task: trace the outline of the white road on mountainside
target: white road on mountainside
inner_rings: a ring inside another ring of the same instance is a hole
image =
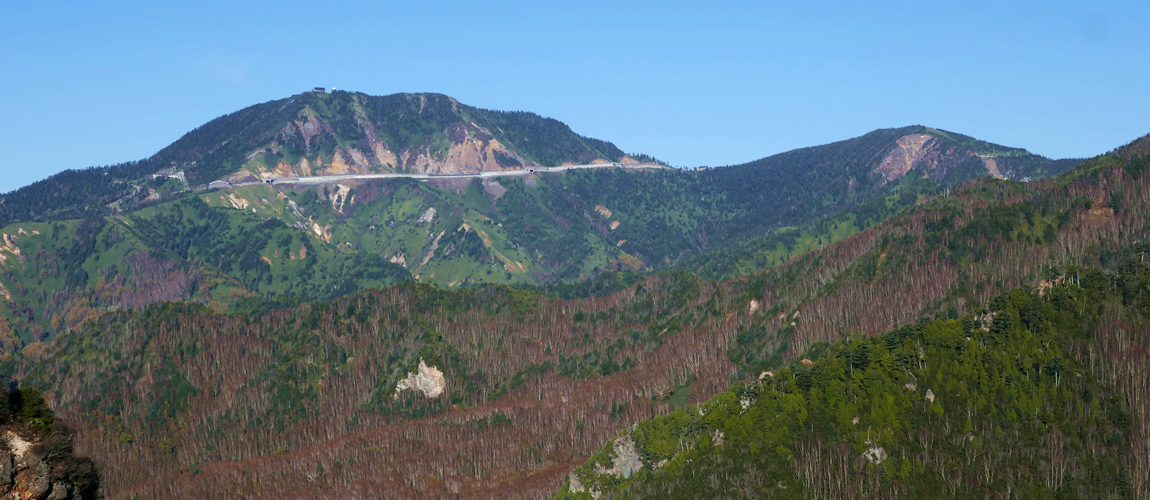
[[[410,178],[422,180],[480,178],[515,176],[524,176],[539,173],[555,173],[577,169],[612,168],[631,169],[635,170],[646,169],[674,169],[663,165],[648,164],[625,165],[618,163],[575,165],[553,167],[545,167],[503,171],[488,171],[476,173],[452,174],[398,173],[370,173],[312,176],[285,177],[265,179],[260,181],[231,184],[231,187],[246,186],[264,184],[321,184],[337,182],[343,180],[362,179]]]

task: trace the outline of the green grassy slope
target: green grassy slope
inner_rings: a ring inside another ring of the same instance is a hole
[[[402,267],[377,256],[343,252],[283,223],[241,210],[211,207],[195,196],[180,200],[158,205],[119,217],[94,216],[83,220],[17,224],[4,229],[6,245],[0,249],[0,284],[7,296],[0,306],[0,338],[11,351],[35,341],[51,338],[109,310],[136,307],[163,300],[198,300],[222,308],[236,299],[252,295],[299,297],[314,300],[342,295],[362,288],[383,287],[411,279]]]

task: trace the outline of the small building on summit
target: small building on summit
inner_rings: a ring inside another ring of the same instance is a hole
[[[316,87],[312,89],[312,92],[317,93],[326,93],[326,89],[323,87]]]

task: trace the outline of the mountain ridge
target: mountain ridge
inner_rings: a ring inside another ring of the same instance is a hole
[[[628,161],[630,157],[609,142],[578,135],[562,122],[532,113],[494,111],[468,106],[441,94],[400,94],[377,96],[339,91],[331,94],[308,92],[251,106],[206,122],[145,159],[110,166],[64,171],[0,196],[0,226],[16,221],[55,220],[108,212],[105,206],[114,202],[121,209],[126,201],[146,199],[158,186],[140,187],[143,180],[182,171],[190,184],[202,186],[242,171],[257,177],[275,177],[277,168],[286,173],[369,171],[475,171],[537,165],[555,166],[565,162]],[[647,155],[636,155],[645,162],[657,162]]]
[[[579,135],[557,120],[522,111],[493,111],[465,105],[446,95],[409,93],[377,96],[341,91],[332,94],[308,92],[247,107],[206,122],[146,159],[109,166],[65,171],[0,196],[0,225],[18,221],[57,220],[107,212],[109,203],[119,210],[166,192],[158,186],[142,186],[146,178],[183,172],[182,180],[201,186],[221,178],[269,178],[323,172],[387,171],[474,172],[537,165],[607,161],[662,163],[645,154],[626,155],[610,142]],[[886,130],[935,131],[940,143],[966,144],[976,150],[1012,154],[1003,170],[1012,179],[1049,177],[1071,166],[1013,149],[928,127],[913,126]],[[961,175],[948,173],[947,183],[962,176],[971,178],[986,170],[970,163]],[[765,160],[790,157],[809,148],[800,148],[739,165],[763,165]]]
[[[611,143],[574,134],[564,123],[532,113],[493,111],[465,105],[446,95],[429,93],[374,96],[337,90],[331,94],[308,92],[254,106],[217,118],[190,132],[152,158],[176,163],[175,167],[188,169],[193,183],[202,184],[244,169],[261,178],[275,177],[283,169],[287,175],[310,175],[313,170],[331,173],[387,171],[454,173],[498,170],[515,166],[556,166],[565,162],[619,161],[627,156]]]
[[[3,345],[16,347],[52,337],[106,311],[164,300],[195,300],[223,310],[256,295],[314,300],[329,299],[361,288],[387,286],[412,279],[450,288],[486,283],[541,285],[592,280],[602,271],[649,272],[674,268],[703,272],[710,278],[732,277],[766,267],[855,233],[972,175],[988,175],[985,156],[999,159],[1005,173],[1015,176],[1050,174],[1066,166],[1028,153],[921,126],[878,130],[860,137],[788,152],[738,166],[693,171],[627,172],[605,169],[474,180],[432,179],[422,183],[409,179],[340,180],[321,184],[277,184],[188,191],[186,179],[196,183],[193,170],[168,167],[137,182],[116,177],[110,170],[77,172],[84,186],[115,191],[116,200],[89,204],[66,184],[42,181],[20,195],[39,203],[55,199],[66,205],[42,221],[6,225],[0,264],[0,313],[9,325],[0,329]],[[421,133],[403,139],[422,148],[440,136],[440,145],[481,144],[480,129],[457,121],[442,129],[417,121],[385,131],[358,116],[369,105],[418,118],[421,113],[458,119],[465,107],[445,95],[402,94],[372,100],[353,93],[307,95],[261,104],[210,122],[149,161],[162,163],[212,157],[214,144],[249,144],[222,156],[246,162],[239,175],[273,177],[299,174],[298,168],[347,169],[342,151],[371,151],[371,137],[398,136],[405,126]],[[493,129],[502,120],[543,120],[581,147],[600,144],[572,133],[559,122],[528,114],[475,111],[478,120]],[[535,152],[574,151],[560,146],[533,145]],[[8,198],[0,211],[20,206],[22,202]],[[265,145],[284,141],[278,157]],[[292,157],[291,146],[316,155]],[[1028,160],[1014,169],[1007,158]],[[249,125],[240,139],[230,132]],[[340,106],[355,111],[339,114],[331,110]],[[453,145],[439,151],[449,160]],[[273,127],[250,125],[280,120]],[[314,123],[311,137],[301,132]]]

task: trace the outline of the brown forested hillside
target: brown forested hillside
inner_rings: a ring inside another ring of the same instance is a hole
[[[1127,162],[1115,156],[1103,156],[1058,179],[1025,184],[996,181],[981,182],[936,199],[837,244],[830,245],[745,280],[754,290],[761,290],[763,307],[784,314],[762,324],[754,339],[775,338],[776,342],[759,343],[750,359],[768,359],[770,351],[787,342],[789,352],[802,352],[815,342],[834,340],[846,332],[876,333],[913,321],[924,313],[948,312],[964,314],[997,295],[1016,286],[1037,286],[1051,267],[1097,259],[1098,255],[1145,239],[1150,232],[1150,199],[1145,194],[1150,186],[1145,157]]]
[[[515,492],[526,498],[549,492],[569,467],[623,424],[666,411],[663,400],[674,387],[692,382],[693,391],[704,395],[724,388],[733,370],[723,351],[736,323],[729,291],[686,274],[648,279],[636,288],[604,298],[567,302],[500,288],[448,293],[420,285],[365,292],[330,303],[277,312],[250,323],[241,318],[223,318],[196,306],[156,306],[139,313],[108,314],[82,336],[69,336],[37,363],[29,361],[25,382],[60,377],[52,396],[81,430],[81,447],[103,458],[112,494],[136,492],[152,497],[199,496],[221,490],[268,497],[298,488],[358,491],[393,491],[402,496],[456,490],[478,497]],[[395,383],[421,359],[445,372],[447,391],[435,401],[407,393],[394,397]],[[258,492],[246,489],[254,480],[263,486]]]

